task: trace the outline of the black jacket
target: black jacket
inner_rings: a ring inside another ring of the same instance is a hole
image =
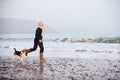
[[[36,30],[35,37],[36,40],[42,40],[42,34],[41,36],[42,32],[42,29],[38,27]]]

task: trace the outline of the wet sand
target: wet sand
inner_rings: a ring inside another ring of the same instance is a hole
[[[120,80],[120,60],[116,60],[102,59],[88,59],[74,58],[70,58],[46,57],[46,62],[41,64],[38,57],[31,57],[25,58],[22,60],[21,60],[17,57],[13,59],[10,57],[5,56],[1,56],[0,59],[0,80]]]

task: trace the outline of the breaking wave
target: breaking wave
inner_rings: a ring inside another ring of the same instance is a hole
[[[64,42],[75,43],[75,42],[82,43],[86,43],[84,42],[89,43],[118,43],[119,45],[120,41],[120,37],[116,37],[108,38],[110,37],[106,38],[108,37],[103,38],[105,37],[101,38],[89,38],[75,37],[44,37],[43,40],[46,41],[60,42]],[[15,37],[11,37],[7,36],[8,37],[0,37],[0,41],[30,41],[35,39],[32,37],[20,37],[19,39],[19,36]]]
[[[10,41],[14,40],[12,41],[21,40],[30,40],[34,38],[0,38],[0,41],[9,41],[12,40]]]
[[[71,42],[72,43],[76,42],[81,43],[85,42],[90,43],[120,43],[120,37],[110,38],[82,38],[76,37],[78,38],[58,38],[51,40],[54,41],[67,42]]]

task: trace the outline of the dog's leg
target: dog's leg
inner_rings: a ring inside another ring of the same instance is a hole
[[[12,60],[13,62],[15,55],[16,57],[15,53],[12,55]]]
[[[27,58],[28,60],[28,56],[26,56]]]
[[[13,54],[12,59],[13,61],[15,56]]]
[[[25,54],[25,55],[27,58],[28,60],[28,53]]]
[[[20,61],[23,61],[23,58],[20,58]]]
[[[21,52],[20,57],[21,62],[23,59],[23,54]]]
[[[24,60],[22,59],[22,55],[20,55],[20,61]]]

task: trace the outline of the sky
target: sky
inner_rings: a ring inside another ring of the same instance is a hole
[[[0,0],[0,17],[5,18],[10,18],[23,19],[37,21],[43,21],[45,24],[50,26],[56,30],[63,33],[75,33],[85,36],[83,35],[98,36],[116,36],[120,37],[120,0]]]

